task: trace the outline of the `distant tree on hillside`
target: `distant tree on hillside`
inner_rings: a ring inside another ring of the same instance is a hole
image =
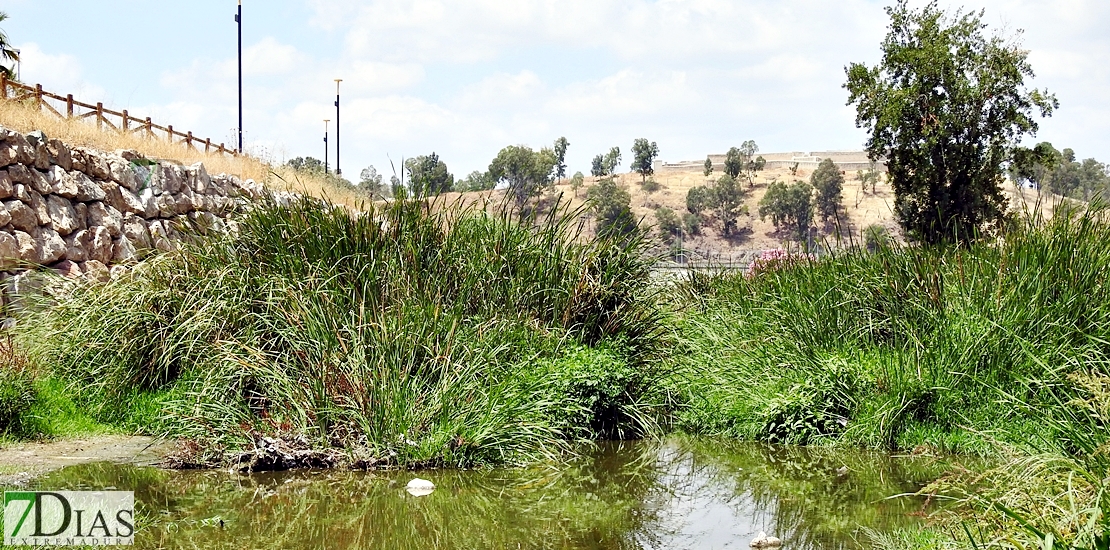
[[[758,146],[754,140],[747,140],[740,147],[742,170],[750,186],[754,186],[754,182],[755,174],[765,168],[766,160],[761,156],[756,156],[759,150]]]
[[[435,152],[428,155],[422,155],[405,160],[404,165],[407,172],[409,188],[416,197],[422,196],[435,195],[451,191],[454,187],[454,176],[448,172],[447,166]]]
[[[577,171],[571,178],[570,185],[574,193],[574,197],[577,198],[579,190],[584,184],[584,175],[581,171]]]
[[[313,157],[297,157],[287,161],[286,166],[298,171],[314,174],[324,174],[324,162]]]
[[[595,177],[602,177],[606,175],[605,156],[604,154],[598,154],[592,159],[591,168],[591,175]]]
[[[609,152],[605,156],[604,164],[606,175],[615,175],[621,163],[622,157],[621,152],[619,147],[612,147]]]
[[[682,236],[683,232],[683,226],[682,222],[678,216],[672,209],[661,206],[655,210],[656,224],[657,230],[661,238],[666,242],[670,243],[676,238]]]
[[[467,177],[456,181],[455,190],[461,192],[466,192],[488,190],[495,188],[496,181],[486,172],[475,170],[470,173]]]
[[[745,160],[744,159],[740,149],[736,147],[732,147],[727,151],[724,166],[724,173],[733,178],[738,178],[744,169]]]
[[[827,222],[830,217],[834,217],[841,207],[844,178],[838,166],[830,159],[825,158],[811,176],[811,184],[816,193],[815,198],[817,212],[821,217],[823,222]]]
[[[552,177],[557,160],[554,150],[546,148],[535,151],[524,145],[504,147],[491,163],[488,171],[491,178],[495,181],[505,182],[518,207],[523,205],[531,198],[538,195],[553,183]]]
[[[758,212],[762,221],[769,216],[777,229],[788,231],[791,237],[800,241],[805,241],[809,233],[809,228],[812,224],[814,215],[814,209],[812,197],[812,188],[809,184],[802,181],[796,181],[790,185],[776,181],[771,183],[764,197],[759,203]]]
[[[863,170],[857,171],[857,177],[861,183],[861,187],[865,192],[869,184],[873,195],[876,191],[876,186],[880,179],[880,174],[876,168],[876,164],[873,160],[870,164],[869,169],[865,171]]]
[[[11,47],[8,37],[4,31],[0,29],[0,72],[2,72],[10,79],[15,79],[16,75],[12,67],[6,66],[10,62],[14,65],[14,63],[19,61],[19,53]],[[0,24],[10,17],[4,12],[0,12]]]
[[[706,186],[696,186],[688,190],[686,201],[687,210],[691,213],[698,215],[707,210],[712,206],[714,200],[712,187]]]
[[[717,217],[721,221],[723,233],[726,237],[732,235],[736,232],[739,215],[748,213],[745,203],[746,193],[736,178],[726,175],[720,178],[714,185],[713,200],[712,205]]]
[[[369,194],[374,198],[382,198],[389,195],[389,191],[383,184],[383,176],[377,172],[376,168],[372,165],[363,169],[360,173],[360,180],[358,184],[359,188]]]
[[[711,158],[707,157],[704,164],[704,168],[703,173],[706,178],[710,177],[714,170],[713,162],[712,162]]]
[[[632,169],[640,173],[642,177],[642,183],[647,182],[647,177],[654,174],[654,169],[653,164],[655,159],[659,154],[659,148],[656,142],[650,142],[644,138],[639,138],[634,141],[632,149],[634,160],[633,159]]]
[[[556,178],[561,179],[566,176],[566,168],[565,159],[567,150],[569,146],[568,140],[564,137],[560,137],[555,141],[553,150],[556,158],[555,175]]]
[[[1069,148],[1059,151],[1051,143],[1041,142],[1031,149],[1019,148],[1015,151],[1015,159],[1011,166],[1011,175],[1015,181],[1032,183],[1038,189],[1043,188],[1057,194],[1081,200],[1089,200],[1098,194],[1108,199],[1107,193],[1110,189],[1110,174],[1107,170],[1107,166],[1093,158],[1078,161],[1073,150]]]
[[[630,209],[630,195],[628,191],[616,183],[613,177],[606,177],[590,188],[587,194],[588,200],[597,220],[597,236],[604,238],[629,236],[638,230],[636,221]]]

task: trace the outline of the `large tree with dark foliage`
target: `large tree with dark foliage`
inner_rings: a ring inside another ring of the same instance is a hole
[[[900,0],[886,10],[892,22],[882,46],[883,60],[873,68],[857,62],[846,68],[849,102],[857,107],[857,125],[871,133],[866,145],[871,160],[885,159],[896,196],[894,209],[903,228],[911,238],[925,242],[968,242],[984,229],[1001,226],[1007,206],[1000,189],[1005,165],[1010,162],[1020,137],[1038,131],[1034,115],[1049,116],[1058,104],[1053,94],[1025,87],[1025,79],[1034,77],[1027,53],[1015,40],[995,34],[987,37],[982,12],[942,11],[933,0],[919,10],[909,8],[908,0]]]

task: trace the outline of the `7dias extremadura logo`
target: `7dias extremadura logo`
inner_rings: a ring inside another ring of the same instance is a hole
[[[9,491],[4,493],[4,520],[3,524],[4,544],[8,546],[30,545],[43,546],[82,545],[86,546],[123,545],[133,544],[134,534],[134,492],[62,491],[53,492],[35,491]]]

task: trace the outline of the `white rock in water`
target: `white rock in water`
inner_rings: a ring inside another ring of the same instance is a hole
[[[750,542],[750,546],[753,548],[778,548],[782,546],[782,542],[779,538],[767,535],[766,533],[761,531],[757,537]]]
[[[435,485],[430,481],[418,478],[415,478],[409,482],[406,487],[406,491],[410,494],[417,497],[429,495],[435,490]]]

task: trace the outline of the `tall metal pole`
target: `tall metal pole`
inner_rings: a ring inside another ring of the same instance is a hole
[[[238,107],[238,150],[240,154],[243,152],[243,79],[242,56],[242,0],[238,1],[238,12],[235,17],[238,28]]]
[[[341,177],[340,154],[339,123],[339,117],[340,97],[339,92],[341,79],[335,79],[337,86],[337,94],[335,103],[336,111],[336,121],[337,125],[336,136],[336,152],[337,164],[336,175]]]
[[[325,132],[323,140],[325,144],[325,174],[329,172],[328,157],[328,124],[330,123],[330,119],[325,119]]]

